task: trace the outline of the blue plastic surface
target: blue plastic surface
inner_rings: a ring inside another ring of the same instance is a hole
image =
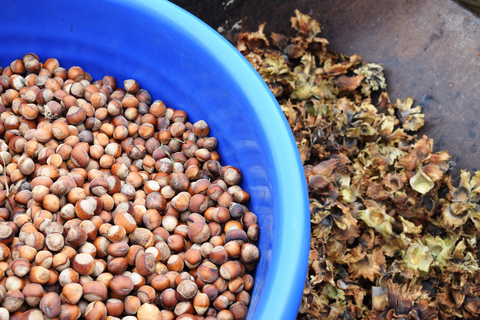
[[[35,52],[43,62],[50,57],[56,57],[63,67],[80,66],[96,79],[108,74],[116,77],[119,86],[126,79],[134,78],[156,99],[164,100],[168,107],[186,110],[192,123],[203,118],[211,126],[211,134],[218,138],[221,163],[239,167],[245,176],[242,185],[251,195],[250,210],[258,215],[261,232],[259,243],[261,258],[256,271],[256,282],[252,296],[248,319],[295,319],[301,299],[307,267],[310,233],[308,197],[303,169],[293,137],[281,110],[264,82],[241,54],[218,34],[198,19],[167,1],[128,1],[98,0],[64,1],[3,0],[0,15],[0,65],[4,66],[28,52]]]

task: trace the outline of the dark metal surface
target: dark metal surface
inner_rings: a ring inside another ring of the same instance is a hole
[[[233,42],[239,31],[255,31],[259,24],[267,22],[265,33],[275,32],[293,35],[290,25],[290,19],[296,9],[309,14],[320,22],[323,28],[323,36],[330,41],[332,50],[350,55],[357,52],[368,62],[383,63],[388,85],[388,90],[391,100],[413,97],[423,108],[427,124],[419,134],[425,134],[434,139],[436,150],[448,150],[457,164],[452,176],[458,177],[459,169],[479,170],[480,165],[480,19],[478,15],[467,10],[465,6],[451,0],[361,0],[328,1],[324,0],[309,1],[271,0],[172,0],[177,4],[201,19]]]

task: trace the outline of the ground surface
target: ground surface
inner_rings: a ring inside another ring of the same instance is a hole
[[[173,0],[172,2],[192,13],[220,32],[230,41],[234,41],[239,31],[254,31],[260,23],[267,22],[265,32],[268,36],[272,31],[292,35],[289,18],[294,15],[294,8],[309,14],[320,22],[323,28],[323,36],[330,41],[332,50],[350,55],[357,52],[368,62],[384,63],[390,99],[411,97],[424,108],[426,126],[420,133],[435,139],[435,150],[449,150],[457,165],[452,174],[457,178],[460,169],[480,170],[480,18],[460,4],[451,0],[384,0],[380,1],[366,0],[329,0],[269,0]]]

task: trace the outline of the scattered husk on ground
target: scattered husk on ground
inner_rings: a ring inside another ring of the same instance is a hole
[[[320,36],[321,30],[318,22],[297,10],[290,21],[297,34],[291,38],[275,33],[264,35],[265,23],[255,32],[246,32],[239,35],[237,48],[251,63],[265,81],[277,99],[293,132],[304,167],[310,196],[311,238],[308,272],[298,319],[478,319],[480,315],[480,292],[477,239],[480,229],[480,172],[472,173],[462,170],[460,185],[453,184],[449,172],[453,165],[447,152],[434,152],[434,140],[415,134],[427,120],[411,98],[391,100],[388,95],[382,64],[366,63],[358,54],[347,56],[329,51],[329,41]]]

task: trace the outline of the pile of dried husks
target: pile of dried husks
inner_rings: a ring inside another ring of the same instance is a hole
[[[386,86],[381,65],[364,62],[357,53],[349,57],[327,50],[328,41],[318,36],[321,30],[318,22],[297,10],[291,21],[298,34],[292,39],[273,32],[269,40],[263,32],[264,24],[257,32],[240,34],[237,47],[258,71],[277,98],[292,130],[303,162],[309,190],[311,218],[311,247],[308,273],[298,319],[454,319],[459,318],[476,319],[480,318],[480,270],[478,264],[477,236],[480,230],[480,171],[472,175],[462,170],[460,185],[452,184],[449,170],[453,164],[447,152],[433,152],[433,140],[413,134],[424,125],[424,116],[411,98],[392,103],[384,90]]]

